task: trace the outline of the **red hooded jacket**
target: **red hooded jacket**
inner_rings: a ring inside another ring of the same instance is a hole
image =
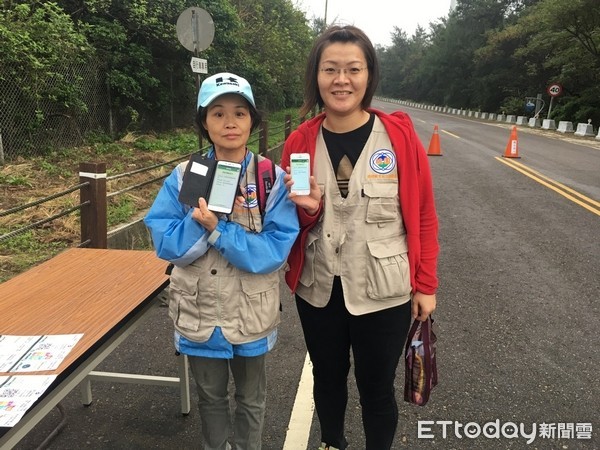
[[[426,152],[415,131],[411,120],[407,114],[399,111],[389,114],[370,108],[369,112],[376,114],[382,122],[388,134],[396,155],[399,178],[398,186],[401,210],[406,231],[412,291],[427,294],[434,294],[438,286],[437,271],[437,259],[439,251],[438,238],[438,222],[435,207],[431,173]],[[326,114],[321,114],[302,124],[288,137],[285,143],[281,163],[282,168],[289,166],[291,153],[310,153],[311,167],[314,163],[314,157],[318,132]],[[292,292],[296,290],[304,263],[305,245],[308,232],[316,223],[322,211],[323,202],[315,216],[308,216],[303,208],[298,208],[301,229],[288,258],[289,270],[285,275],[286,281]]]

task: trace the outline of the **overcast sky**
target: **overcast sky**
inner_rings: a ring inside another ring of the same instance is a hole
[[[412,36],[418,24],[427,30],[430,22],[435,21],[441,17],[447,17],[450,8],[451,0],[421,0],[412,2],[388,0],[327,0],[327,24],[333,23],[354,25],[364,30],[374,44],[386,46],[392,45],[390,36],[395,26],[406,32],[408,36]],[[295,0],[298,8],[306,12],[309,20],[314,16],[322,18],[325,16],[325,0]]]

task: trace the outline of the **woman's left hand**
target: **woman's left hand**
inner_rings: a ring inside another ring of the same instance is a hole
[[[431,295],[422,293],[417,291],[413,296],[412,301],[412,317],[417,320],[424,322],[430,314],[436,309],[436,295],[431,293]]]

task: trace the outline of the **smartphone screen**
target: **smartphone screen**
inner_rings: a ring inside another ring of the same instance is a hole
[[[216,212],[231,213],[237,192],[239,188],[239,181],[241,169],[241,164],[223,161],[219,161],[217,164],[208,201],[208,209]]]
[[[290,159],[291,175],[294,182],[291,191],[302,195],[308,195],[310,192],[310,184],[309,180],[310,174],[310,158],[308,154],[304,153],[305,154],[291,154]]]

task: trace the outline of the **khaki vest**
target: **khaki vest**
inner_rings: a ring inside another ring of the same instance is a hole
[[[182,267],[175,266],[171,275],[169,313],[177,331],[190,340],[204,342],[208,340],[216,326],[220,326],[225,337],[231,344],[239,344],[253,341],[269,335],[280,322],[279,271],[268,274],[252,274],[238,269],[229,263],[214,247],[210,246],[206,253],[188,266]],[[262,222],[255,194],[257,187],[253,157],[241,182],[242,191],[248,192],[248,199],[253,208],[244,208],[243,213],[233,213],[230,218],[247,229],[258,232],[262,231]]]
[[[355,166],[349,181],[347,198],[341,196],[321,131],[318,136],[314,164],[314,175],[324,196],[323,212],[318,222],[308,235],[304,266],[296,293],[313,306],[323,307],[329,302],[334,276],[341,276],[346,307],[351,314],[360,315],[400,305],[410,300],[411,289],[405,229],[403,224],[398,195],[398,177],[397,162],[389,138],[381,121],[376,117],[373,130]]]

